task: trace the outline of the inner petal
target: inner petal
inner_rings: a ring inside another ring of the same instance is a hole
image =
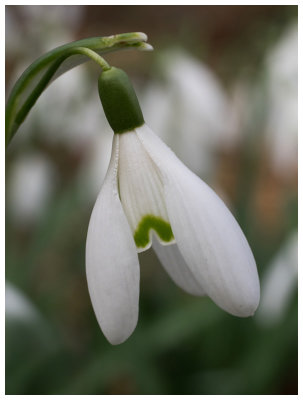
[[[120,145],[118,175],[119,189],[119,193],[122,205],[132,231],[138,252],[144,251],[150,247],[152,242],[152,231],[156,234],[162,244],[169,244],[175,242],[170,224],[164,198],[164,190],[159,171],[139,140],[135,131],[120,134]]]

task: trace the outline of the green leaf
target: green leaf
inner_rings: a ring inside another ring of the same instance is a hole
[[[101,54],[127,48],[136,48],[140,50],[148,50],[153,48],[145,43],[148,37],[143,33],[136,33],[129,33],[119,34],[107,37],[97,37],[89,38],[69,43],[54,49],[41,56],[28,67],[23,73],[14,86],[7,101],[6,110],[6,144],[8,144],[18,129],[41,94],[49,84],[65,72],[89,60],[89,58],[81,53],[79,48],[86,48],[92,50],[100,55]]]

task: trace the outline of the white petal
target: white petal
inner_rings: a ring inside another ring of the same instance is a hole
[[[93,210],[89,225],[86,248],[86,268],[89,291],[95,313],[103,333],[112,344],[118,344],[126,340],[136,327],[138,316],[139,286],[139,264],[136,249],[130,228],[119,199],[117,184],[117,176],[119,145],[119,135],[115,135],[114,140],[111,160],[105,180]]]
[[[144,251],[151,246],[152,225],[156,223],[162,226],[167,226],[171,232],[165,202],[163,184],[157,167],[143,147],[135,132],[131,131],[120,135],[119,143],[119,167],[118,171],[119,183],[119,193],[122,205],[130,225],[137,247],[138,252]],[[174,241],[173,235],[170,239],[165,242],[170,243]],[[165,243],[164,237],[162,242]]]
[[[259,280],[254,258],[246,239],[238,224],[228,209],[216,194],[202,181],[182,164],[173,153],[145,124],[144,126],[136,130],[141,141],[153,160],[158,166],[163,178],[166,203],[170,221],[175,238],[181,253],[196,279],[213,301],[225,310],[236,316],[249,316],[253,314],[258,306],[260,293]]]
[[[173,244],[166,246],[161,245],[156,238],[155,239],[152,246],[157,255],[158,258],[168,274],[171,278],[180,288],[189,293],[197,296],[201,296],[205,294],[204,290],[202,288],[195,279],[193,275],[185,262],[183,257],[180,252],[177,245]]]

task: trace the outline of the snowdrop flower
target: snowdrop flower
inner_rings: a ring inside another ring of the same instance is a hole
[[[294,297],[297,290],[298,266],[298,233],[294,231],[287,239],[285,243],[270,263],[265,272],[262,281],[262,301],[260,305],[257,322],[265,326],[276,324],[282,321],[288,311],[293,297]]]
[[[290,27],[275,46],[268,56],[266,61],[267,85],[267,96],[269,101],[268,105],[269,109],[267,113],[268,118],[266,128],[266,140],[271,156],[270,160],[273,167],[281,176],[287,177],[297,170],[298,146],[298,28],[296,23]]]
[[[12,283],[6,279],[5,284],[5,317],[7,323],[13,322],[32,325],[31,324],[43,323],[43,318],[33,303],[29,299],[21,289],[17,287]]]
[[[105,179],[91,216],[87,237],[86,256],[87,277],[90,296],[100,327],[111,344],[120,344],[129,337],[137,324],[139,293],[139,268],[138,253],[146,250],[152,246],[161,262],[173,281],[183,289],[193,295],[208,295],[219,307],[236,316],[245,317],[253,315],[259,303],[259,280],[254,258],[246,239],[235,219],[221,200],[209,187],[186,167],[175,155],[145,124],[137,98],[127,76],[123,71],[112,67],[102,73],[99,79],[99,93],[106,116],[115,133],[113,142],[111,159]]]
[[[15,163],[10,176],[10,183],[7,191],[9,208],[11,212],[13,220],[21,227],[26,227],[34,223],[45,211],[47,205],[53,193],[55,185],[56,177],[55,171],[52,164],[42,154],[30,154],[20,157]]]

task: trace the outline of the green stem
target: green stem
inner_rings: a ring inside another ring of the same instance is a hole
[[[25,119],[31,109],[43,91],[49,83],[51,79],[62,63],[65,59],[71,55],[76,54],[80,54],[85,55],[90,58],[94,61],[105,71],[111,68],[109,64],[97,53],[87,48],[79,47],[68,51],[65,56],[60,58],[53,63],[43,76],[37,85],[26,100],[16,115],[14,125],[12,129],[14,133]]]
[[[136,48],[139,50],[149,50],[152,48],[148,44],[144,43],[147,39],[145,33],[133,33],[120,34],[112,36],[92,38],[84,39],[61,46],[45,54],[38,59],[27,68],[18,80],[12,90],[7,102],[5,119],[6,127],[6,143],[8,144],[27,115],[45,88],[57,77],[61,74],[85,61],[86,59],[73,61],[73,65],[66,65],[58,71],[59,68],[68,57],[75,54],[81,54],[94,60],[104,70],[110,69],[110,66],[100,57],[99,53],[102,53],[129,48]],[[46,71],[39,82],[35,86],[33,85],[34,79],[44,68]],[[25,91],[29,89],[33,84],[30,94],[24,98]]]
[[[66,57],[62,57],[53,63],[43,76],[37,85],[30,94],[20,109],[16,114],[15,121],[14,119],[14,124],[11,129],[12,135],[7,138],[7,145],[10,140],[12,136],[25,119],[31,109],[43,91],[49,83],[54,74],[57,70]]]
[[[107,63],[105,59],[102,58],[99,54],[92,50],[88,48],[82,47],[77,47],[79,48],[74,48],[72,52],[74,54],[81,54],[86,56],[90,58],[94,61],[105,71],[110,69],[111,68],[109,64]]]

